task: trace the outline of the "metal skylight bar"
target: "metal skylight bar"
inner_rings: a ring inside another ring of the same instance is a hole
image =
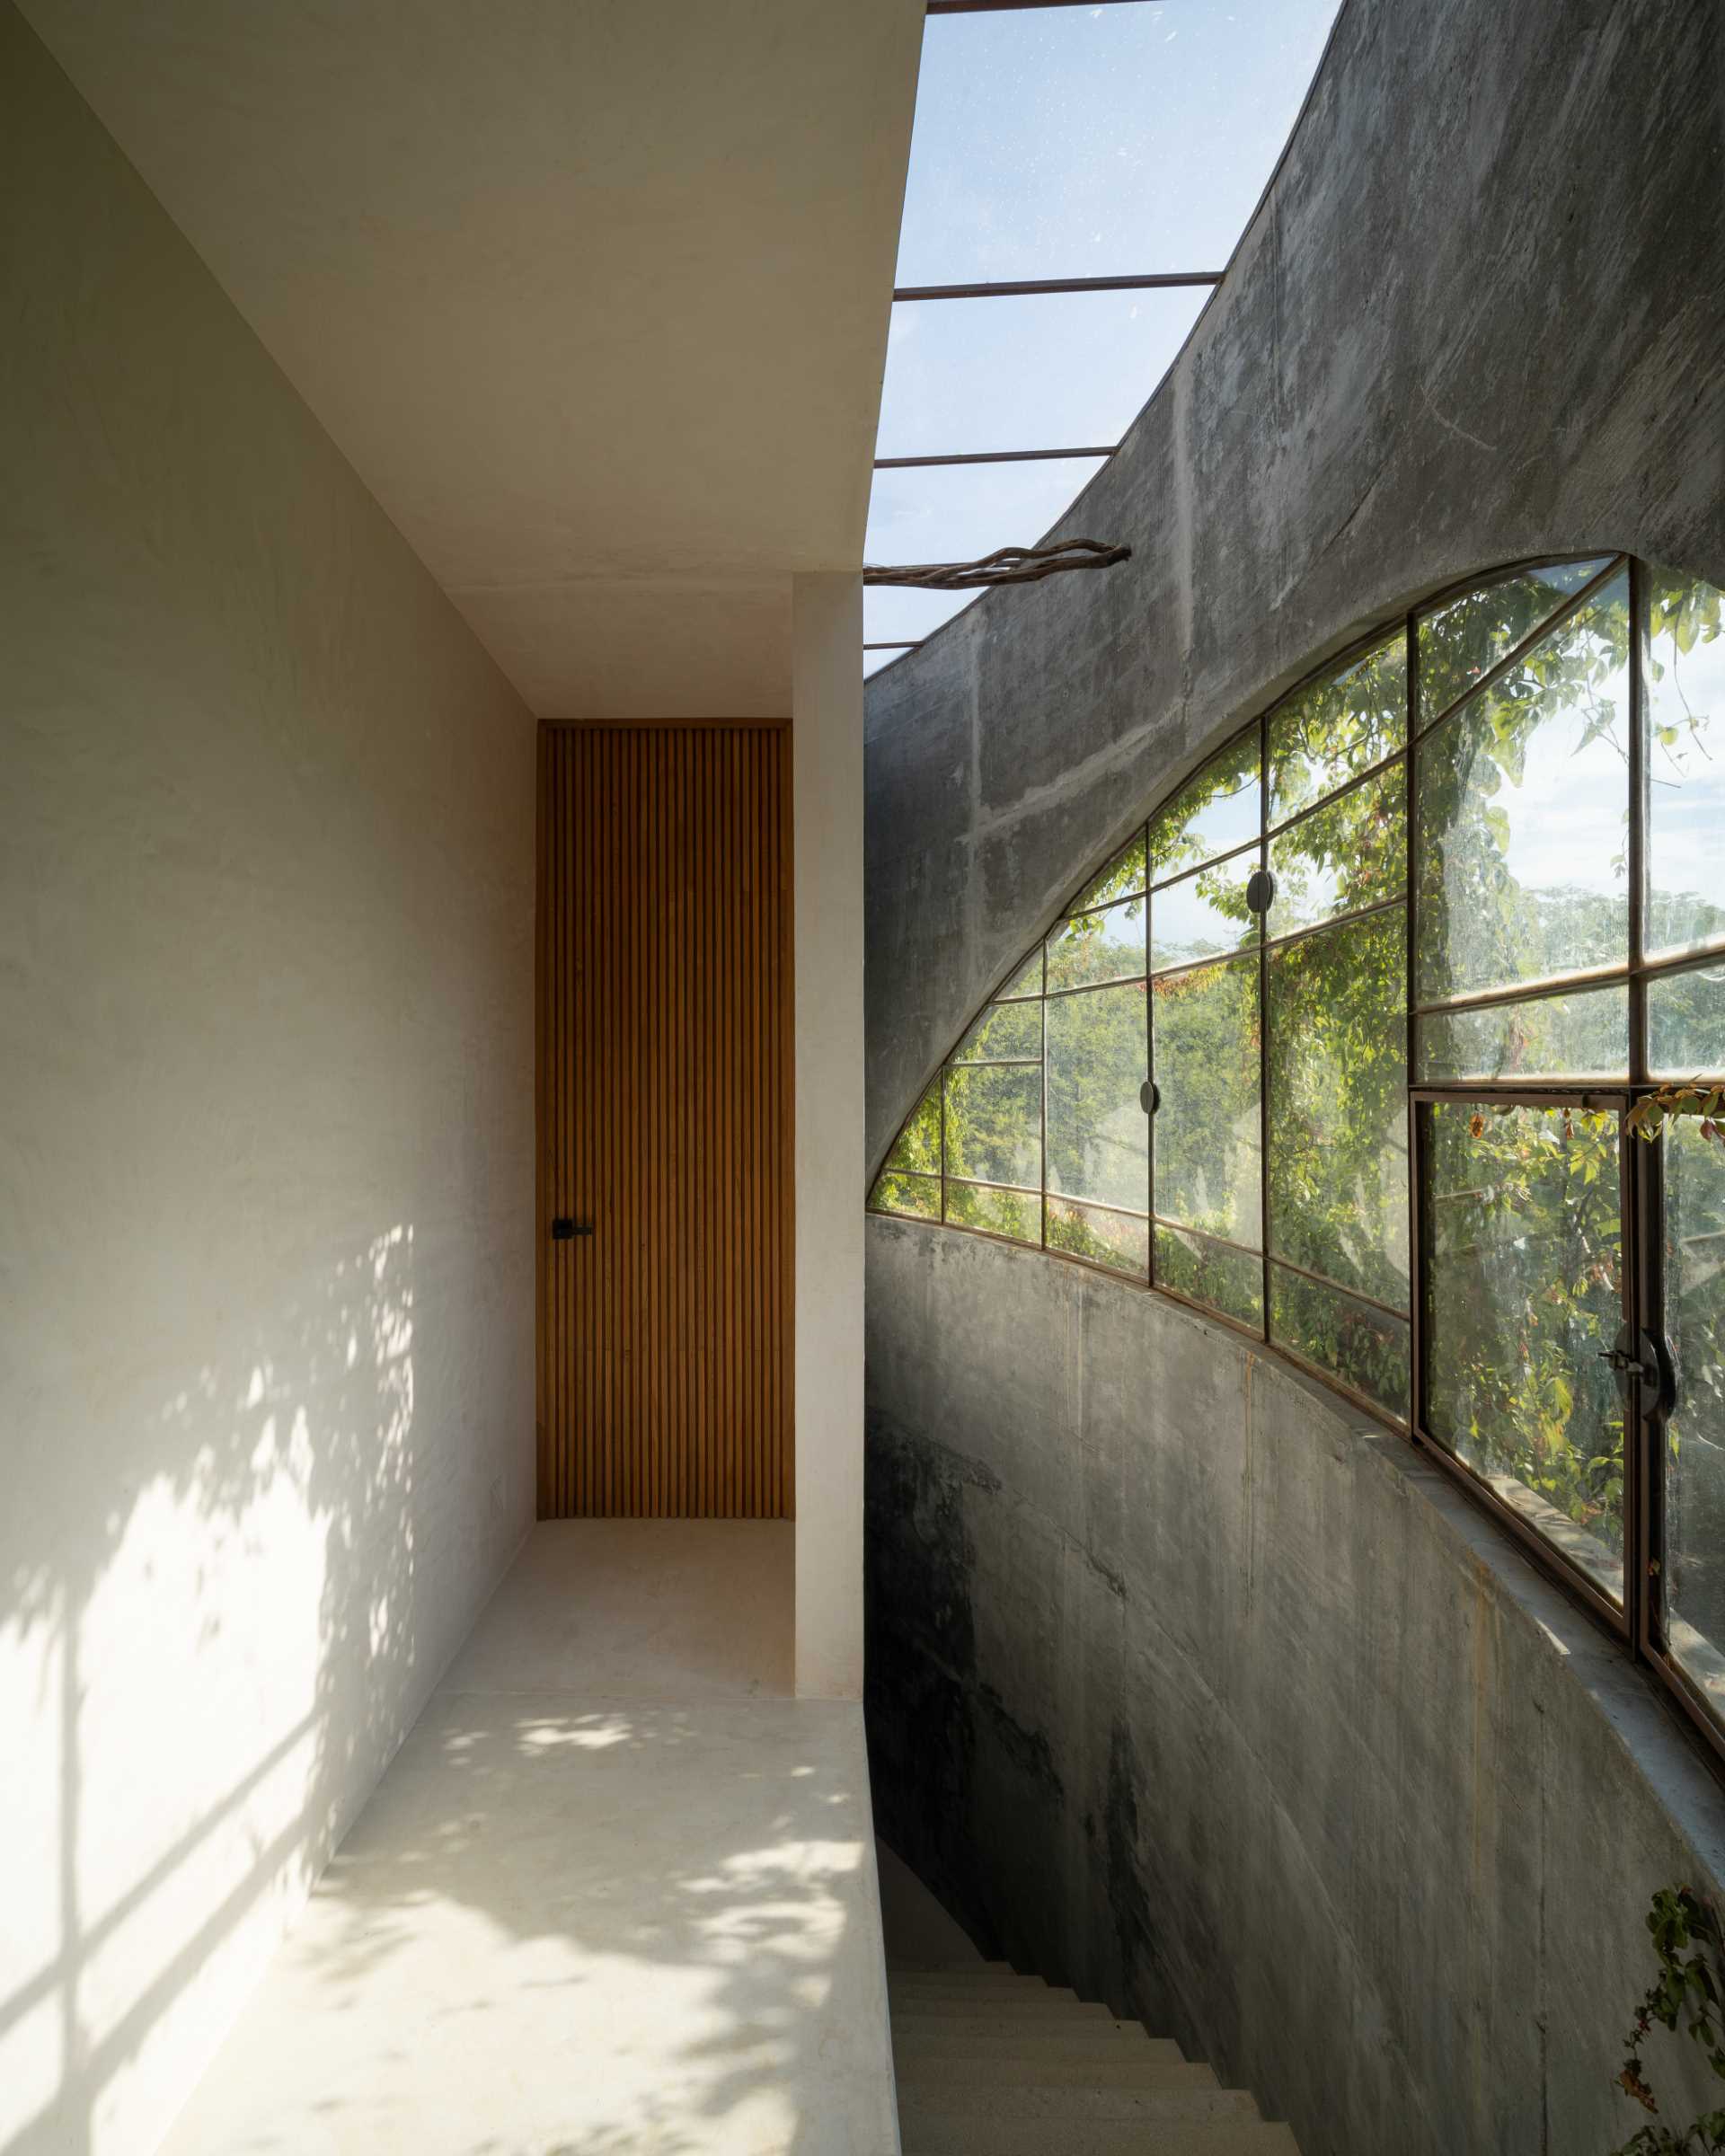
[[[1116,445],[1059,448],[1032,449],[894,456],[875,459],[873,468],[878,471],[937,466],[985,464],[1027,461],[1054,461],[1091,458],[1108,459],[1116,453]]]
[[[1052,295],[1057,294],[1208,287],[1220,283],[1223,273],[1218,270],[1048,279],[1017,280],[895,287],[891,297],[897,302]],[[1054,0],[1054,4],[1064,4],[1066,0]]]
[[[1047,7],[1133,4],[1133,0],[927,0],[926,12],[929,16],[961,13],[1017,12],[1036,7]]]

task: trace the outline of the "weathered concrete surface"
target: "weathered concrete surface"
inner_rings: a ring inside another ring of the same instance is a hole
[[[983,1948],[1144,2019],[1294,2125],[1306,2156],[1603,2156],[1642,2120],[1613,2084],[1632,2004],[1653,1969],[1641,1917],[1654,1889],[1682,1879],[1716,1895],[1725,1872],[1725,1809],[1709,1770],[1627,1660],[1413,1451],[1234,1334],[1132,1285],[981,1238],[876,1218],[870,1235],[869,1724],[878,1825]],[[1664,2038],[1649,2054],[1672,2123],[1717,2097]]]
[[[877,1161],[919,1089],[983,997],[1035,938],[1080,877],[1208,747],[1360,627],[1447,581],[1534,552],[1625,547],[1725,583],[1725,9],[1708,0],[1626,7],[1581,0],[1349,0],[1285,163],[1190,342],[1129,434],[1059,528],[1132,543],[1128,566],[991,594],[868,685],[869,1158]]]

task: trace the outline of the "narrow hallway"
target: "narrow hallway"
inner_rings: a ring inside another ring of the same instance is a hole
[[[166,2145],[174,2156],[270,2152],[482,2156],[705,2152],[873,2152],[895,2148],[882,1957],[860,1708],[791,1697],[792,1525],[760,1522],[570,1521],[540,1524],[413,1728]]]

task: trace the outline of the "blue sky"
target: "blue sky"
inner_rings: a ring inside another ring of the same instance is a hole
[[[898,274],[899,284],[1034,278],[1223,267],[1286,142],[1335,14],[1337,0],[1137,0],[1137,4],[933,18],[927,23]],[[1208,296],[1199,290],[903,304],[894,307],[878,455],[1108,443],[1117,439],[1162,378]],[[877,473],[865,555],[872,562],[957,560],[1041,535],[1097,467],[1093,461]],[[871,589],[864,605],[868,639],[922,635],[969,598]]]

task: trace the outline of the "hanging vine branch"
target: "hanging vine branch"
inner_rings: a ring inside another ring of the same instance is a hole
[[[902,587],[938,591],[986,588],[1006,584],[1033,582],[1059,572],[1103,569],[1131,559],[1132,547],[1089,539],[1075,539],[1039,548],[1004,547],[972,562],[891,566],[864,565],[862,578],[864,585]]]

